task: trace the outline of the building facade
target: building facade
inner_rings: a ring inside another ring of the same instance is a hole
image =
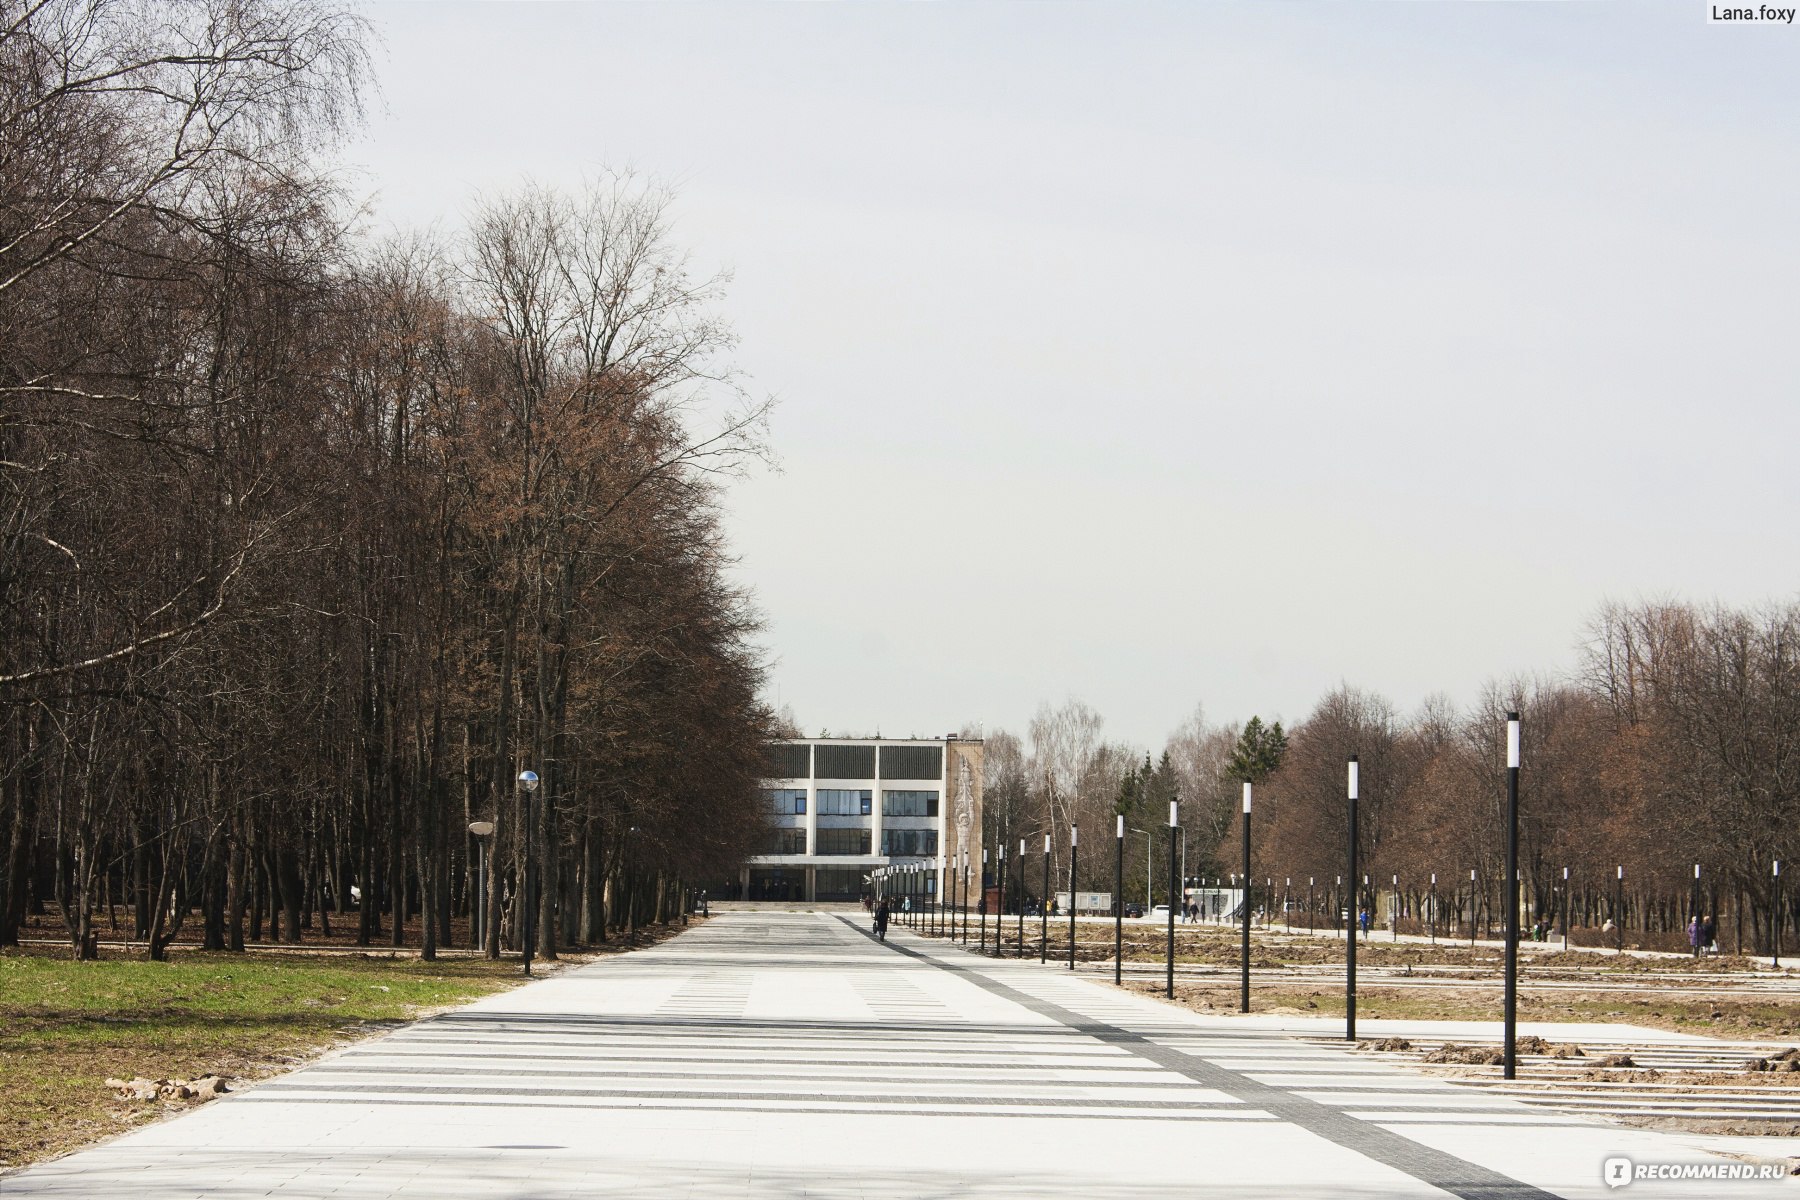
[[[772,828],[765,852],[750,859],[742,871],[740,894],[747,899],[805,901],[856,900],[868,893],[871,872],[896,863],[934,866],[933,886],[940,895],[951,863],[965,850],[978,872],[980,861],[982,741],[951,737],[939,740],[899,739],[791,739],[769,745],[770,775],[763,785]]]

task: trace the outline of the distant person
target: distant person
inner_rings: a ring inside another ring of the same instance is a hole
[[[1701,923],[1701,938],[1700,943],[1704,952],[1709,955],[1717,955],[1716,934],[1717,930],[1715,918],[1708,914]]]
[[[1701,955],[1703,946],[1702,935],[1702,922],[1700,917],[1697,913],[1690,918],[1687,931],[1693,957],[1697,958]]]
[[[1358,922],[1364,937],[1367,942],[1372,922],[1372,916],[1371,911],[1365,907],[1360,910]]]
[[[875,906],[873,923],[875,932],[879,940],[884,941],[890,918],[890,911],[888,899],[884,898]]]

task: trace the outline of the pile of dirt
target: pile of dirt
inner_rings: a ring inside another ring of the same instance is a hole
[[[190,1080],[167,1079],[155,1080],[139,1077],[128,1080],[108,1078],[104,1084],[118,1093],[120,1099],[145,1101],[166,1100],[191,1100],[205,1102],[231,1091],[224,1078],[217,1075],[209,1075]]]
[[[1595,1065],[1600,1068],[1635,1068],[1638,1064],[1627,1054],[1621,1053],[1603,1057]]]
[[[1579,1045],[1572,1043],[1551,1043],[1536,1035],[1527,1035],[1516,1039],[1516,1048],[1519,1053],[1537,1054],[1560,1059],[1585,1058],[1586,1054]]]
[[[1412,1043],[1406,1039],[1398,1037],[1389,1037],[1378,1041],[1360,1040],[1357,1044],[1357,1049],[1370,1049],[1378,1051],[1404,1051],[1412,1049]]]
[[[1455,1043],[1444,1043],[1434,1050],[1424,1055],[1422,1061],[1427,1063],[1473,1065],[1501,1065],[1505,1059],[1502,1052],[1498,1047],[1465,1046]]]
[[[1765,1057],[1753,1058],[1746,1063],[1745,1070],[1752,1072],[1800,1072],[1800,1048],[1790,1048]]]

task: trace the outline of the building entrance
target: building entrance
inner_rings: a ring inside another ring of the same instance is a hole
[[[751,868],[747,900],[805,901],[805,872],[803,868]]]

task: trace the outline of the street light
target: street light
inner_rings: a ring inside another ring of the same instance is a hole
[[[1570,906],[1570,892],[1569,867],[1565,866],[1563,870],[1563,887],[1562,904],[1563,947],[1566,953],[1569,945]]]
[[[996,848],[997,896],[996,911],[995,954],[996,959],[1003,957],[1003,939],[1004,911],[1006,899],[1006,860],[1004,839],[1000,839]]]
[[[1077,870],[1078,828],[1072,824],[1070,829],[1071,847],[1070,878],[1070,935],[1069,968],[1072,972],[1075,968],[1076,913],[1078,907]]]
[[[1246,891],[1241,923],[1241,982],[1240,1011],[1246,1013],[1250,1012],[1250,952],[1251,922],[1249,897],[1251,854],[1252,784],[1245,780],[1242,791],[1243,834],[1242,839],[1242,864],[1246,882]]]
[[[1504,1049],[1503,1078],[1514,1079],[1517,1071],[1516,1052],[1517,984],[1519,928],[1518,818],[1518,789],[1521,754],[1521,731],[1519,713],[1507,712],[1507,835],[1505,895],[1507,899],[1506,930],[1504,1016]]]
[[[1026,838],[1020,838],[1018,850],[1018,875],[1016,887],[1018,894],[1017,935],[1016,957],[1022,959],[1024,955],[1024,901],[1025,897],[1024,886],[1024,860],[1026,852]]]
[[[533,796],[539,784],[539,776],[532,770],[523,770],[516,779],[522,793],[525,818],[524,856],[525,877],[522,892],[523,918],[521,922],[523,971],[526,976],[530,976],[534,949],[534,890],[535,886],[533,844],[535,840],[535,822],[533,812]]]
[[[1782,925],[1780,874],[1781,862],[1777,858],[1773,863],[1773,891],[1771,911],[1773,931],[1771,940],[1772,948],[1772,967],[1780,968],[1780,960]]]
[[[1179,828],[1178,809],[1178,799],[1171,799],[1169,803],[1168,825],[1169,831],[1169,894],[1167,930],[1166,992],[1167,998],[1174,999],[1174,967],[1175,933],[1174,903],[1176,898],[1178,844],[1176,835]]]
[[[486,841],[495,831],[495,823],[490,821],[474,821],[469,823],[468,830],[476,839],[477,860],[474,892],[471,905],[471,940],[473,948],[480,949],[484,945],[487,922],[485,851]]]
[[[1040,964],[1047,962],[1047,922],[1051,882],[1050,873],[1051,833],[1045,832],[1043,840],[1043,886],[1040,901]]]
[[[1123,813],[1116,816],[1116,855],[1115,878],[1115,985],[1122,985],[1122,921],[1123,909],[1122,880],[1124,845],[1126,829]]]
[[[989,850],[984,847],[982,851],[980,889],[980,898],[978,902],[978,929],[979,933],[978,952],[985,956],[986,948],[986,918],[987,914],[986,891],[987,870],[989,859]]]
[[[1359,757],[1351,754],[1347,763],[1348,841],[1348,872],[1354,891],[1358,870],[1358,831]],[[1347,907],[1350,925],[1347,940],[1346,975],[1346,1040],[1355,1042],[1356,958],[1356,925],[1359,921],[1358,905],[1354,900]]]

